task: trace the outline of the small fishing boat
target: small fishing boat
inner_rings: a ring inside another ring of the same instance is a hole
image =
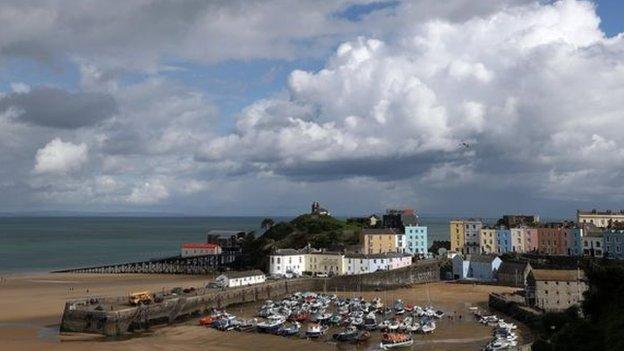
[[[214,317],[210,316],[204,316],[206,317],[202,317],[199,321],[199,325],[202,326],[211,326],[214,321]]]
[[[412,336],[408,334],[396,333],[386,333],[382,335],[382,340],[380,344],[380,349],[386,350],[396,348],[402,348],[412,346],[413,342]]]
[[[268,319],[257,324],[257,328],[258,332],[265,333],[276,333],[280,326],[285,322],[285,318],[281,316],[272,316],[268,318]]]
[[[286,336],[292,336],[300,333],[301,328],[301,324],[297,322],[293,322],[295,323],[288,324],[284,324],[279,327],[277,331],[278,336],[279,335]]]
[[[372,307],[377,310],[382,308],[384,306],[380,298],[379,297],[372,299]]]
[[[352,326],[348,326],[346,329],[341,332],[333,334],[332,338],[337,341],[354,341],[356,338],[358,334],[358,330],[357,328]]]
[[[364,319],[363,328],[366,330],[371,331],[377,329],[377,321],[374,315],[370,315],[370,314]]]
[[[393,307],[395,314],[400,315],[404,313],[405,313],[404,304],[402,300],[400,299],[398,299],[394,302]]]
[[[340,315],[336,314],[335,314],[330,317],[329,322],[330,324],[337,325],[342,321],[342,317]]]
[[[434,317],[439,319],[443,317],[446,314],[443,311],[439,310],[437,310],[436,312],[435,310]]]
[[[436,325],[434,321],[430,321],[426,323],[421,325],[419,331],[425,334],[433,333],[435,331],[436,327]]]
[[[328,327],[322,325],[317,323],[313,323],[308,326],[308,327],[306,331],[306,336],[310,338],[318,338],[322,336],[328,329]]]
[[[239,331],[244,332],[251,331],[256,329],[257,321],[255,318],[253,319],[243,319],[239,321],[238,325],[235,329]]]

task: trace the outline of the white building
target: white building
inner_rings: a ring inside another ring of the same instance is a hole
[[[465,257],[461,255],[457,255],[452,259],[453,267],[453,274],[455,279],[471,279],[481,281],[494,281],[496,278],[496,273],[502,262],[500,258],[494,255],[490,255],[472,254]]]
[[[405,234],[404,233],[400,233],[396,235],[395,236],[395,242],[396,252],[400,252],[401,253],[406,252],[407,248],[407,238]]]
[[[302,250],[286,249],[279,249],[269,257],[269,275],[284,275],[288,273],[300,275],[306,270],[306,260],[307,256],[306,251]]]
[[[230,288],[250,285],[262,283],[266,281],[266,278],[263,272],[259,270],[254,270],[250,271],[228,271],[214,279],[221,286]]]
[[[212,243],[183,243],[181,249],[181,257],[190,257],[210,255],[216,255],[221,254],[222,250],[220,245]]]
[[[346,253],[343,258],[345,270],[345,274],[349,275],[369,273],[369,260],[368,255],[357,253]]]

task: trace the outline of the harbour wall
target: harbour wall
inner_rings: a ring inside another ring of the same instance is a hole
[[[411,286],[409,285],[439,281],[440,279],[440,266],[441,262],[437,260],[422,260],[415,263],[410,266],[388,271],[379,271],[371,273],[358,275],[346,275],[333,277],[324,282],[321,288],[329,291],[338,290],[350,291],[392,289]]]
[[[134,306],[128,305],[128,297],[95,298],[68,301],[65,305],[60,328],[61,332],[79,332],[103,334],[109,336],[121,335],[134,331],[145,329],[152,325],[169,324],[206,313],[211,308],[224,308],[232,305],[276,298],[298,291],[371,290],[389,289],[439,280],[439,262],[434,260],[417,262],[413,265],[396,270],[349,276],[337,276],[329,278],[303,278],[268,282],[260,284],[223,290],[200,288],[180,296],[166,298],[163,302],[146,305]]]

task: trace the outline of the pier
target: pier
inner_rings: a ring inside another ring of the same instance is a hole
[[[97,266],[67,269],[55,271],[52,273],[85,273],[108,274],[134,273],[147,274],[206,274],[212,272],[216,269],[226,266],[234,262],[239,253],[236,252],[224,252],[223,254],[188,257],[175,256],[157,259],[119,264]]]

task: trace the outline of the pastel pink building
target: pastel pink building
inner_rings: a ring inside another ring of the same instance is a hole
[[[526,228],[525,231],[525,252],[530,252],[537,251],[538,249],[538,230],[535,228]]]

